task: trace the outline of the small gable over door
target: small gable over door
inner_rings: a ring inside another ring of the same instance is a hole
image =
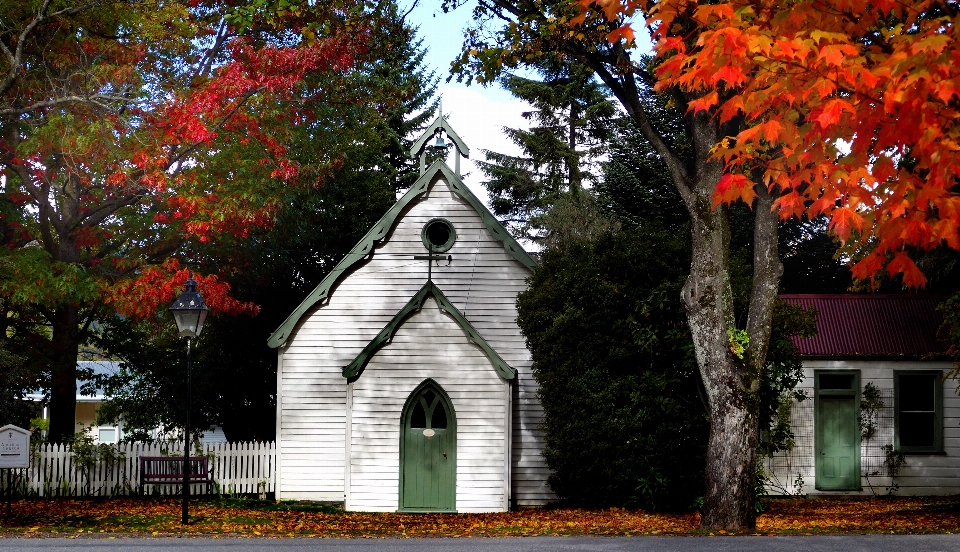
[[[350,484],[346,509],[373,511],[452,511],[463,512],[498,511],[508,508],[508,477],[511,380],[503,379],[484,350],[470,340],[470,336],[451,314],[445,311],[432,294],[393,330],[391,339],[372,352],[364,368],[351,385],[350,440]]]

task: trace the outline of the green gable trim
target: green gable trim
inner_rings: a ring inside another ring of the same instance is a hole
[[[268,339],[268,347],[276,348],[285,342],[302,316],[311,308],[328,297],[332,288],[348,270],[372,253],[374,246],[389,233],[397,219],[407,206],[427,192],[431,184],[441,175],[445,177],[451,189],[474,208],[480,215],[486,227],[492,236],[502,242],[508,254],[532,270],[537,264],[485,207],[479,200],[446,165],[443,160],[438,160],[431,165],[411,187],[368,232],[360,241],[334,268],[285,320]]]
[[[425,300],[431,296],[436,300],[441,310],[456,320],[471,341],[482,349],[493,365],[499,376],[506,380],[513,380],[516,376],[516,370],[509,366],[450,301],[445,296],[433,282],[428,282],[391,320],[378,334],[358,355],[351,363],[342,369],[342,375],[352,381],[359,378],[370,359],[381,347],[390,342],[397,328],[410,316],[421,309]]]
[[[415,158],[425,146],[425,144],[439,129],[443,129],[446,133],[448,137],[452,139],[458,149],[464,157],[469,158],[469,149],[459,136],[450,126],[445,118],[441,115],[430,125],[411,147],[410,152],[410,156]]]
[[[339,281],[340,277],[354,265],[362,260],[371,253],[376,243],[387,235],[400,213],[415,199],[427,191],[431,180],[428,175],[434,173],[424,173],[411,187],[366,234],[360,241],[334,268],[285,320],[268,339],[268,347],[275,348],[284,343],[301,317],[314,305],[328,297],[331,289]]]
[[[531,270],[537,266],[537,262],[528,254],[483,204],[455,174],[443,163],[440,168],[452,190],[469,203],[481,217],[486,228],[494,238],[502,242],[508,254]]]

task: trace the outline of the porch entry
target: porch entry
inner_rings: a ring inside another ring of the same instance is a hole
[[[404,511],[431,512],[453,512],[456,508],[456,418],[452,403],[442,387],[429,378],[419,385],[408,397],[401,418],[400,469],[400,499],[399,510]]]
[[[818,490],[856,491],[861,489],[861,478],[860,435],[858,419],[860,396],[860,371],[824,371],[816,370],[815,375],[815,485]]]

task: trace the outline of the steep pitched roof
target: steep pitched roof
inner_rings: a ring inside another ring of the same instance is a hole
[[[928,354],[944,352],[948,345],[937,338],[937,332],[943,318],[936,307],[946,298],[932,295],[840,294],[833,295],[801,294],[784,294],[780,297],[789,303],[817,311],[817,336],[793,339],[802,356],[825,357],[907,357],[918,358]]]
[[[441,310],[447,313],[459,324],[470,340],[481,348],[492,363],[494,368],[503,379],[510,380],[516,377],[517,371],[507,364],[433,282],[427,282],[421,289],[364,348],[353,361],[342,370],[342,375],[352,381],[359,378],[370,359],[381,347],[390,342],[396,329],[408,318],[421,309],[426,298],[432,296],[438,304]]]
[[[371,254],[376,244],[388,234],[406,207],[425,194],[433,183],[441,178],[445,179],[451,190],[473,207],[480,216],[491,236],[502,243],[507,253],[519,262],[531,269],[536,266],[536,262],[516,241],[479,200],[442,160],[438,160],[429,167],[410,188],[388,211],[287,318],[268,339],[268,345],[272,348],[282,345],[287,339],[300,319],[311,307],[327,298],[332,288],[351,268]]]
[[[442,115],[442,111],[438,109],[438,116],[434,122],[426,129],[419,139],[415,141],[410,150],[410,156],[415,158],[424,149],[426,142],[436,134],[440,130],[444,131],[453,141],[460,153],[469,158],[469,149],[459,136],[452,128],[447,121]]]

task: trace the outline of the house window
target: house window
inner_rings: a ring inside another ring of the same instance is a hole
[[[101,443],[115,443],[117,440],[117,429],[113,427],[100,427],[98,435],[98,441]]]
[[[943,451],[942,375],[942,371],[894,371],[895,443],[898,450],[907,453],[938,453]]]

